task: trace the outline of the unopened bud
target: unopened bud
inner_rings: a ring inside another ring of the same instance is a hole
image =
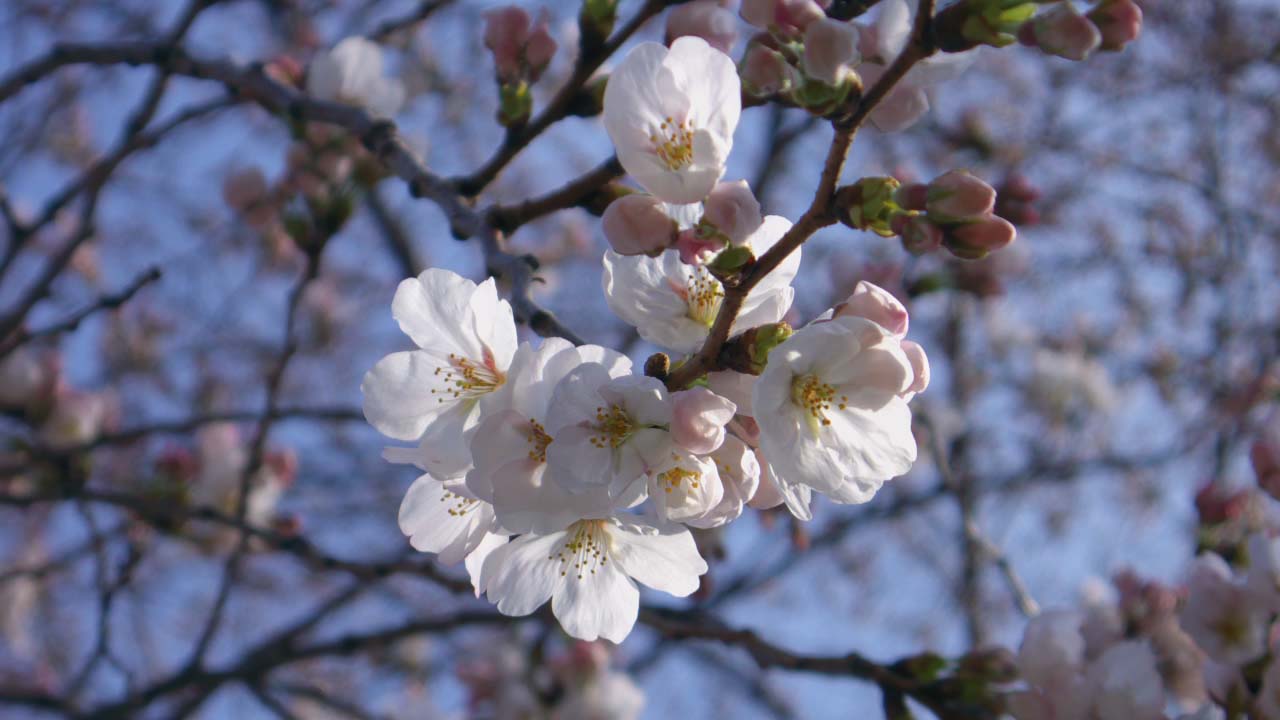
[[[996,47],[1004,47],[1017,41],[1014,34],[1024,22],[1032,18],[1038,6],[1038,2],[1030,2],[1017,3],[1010,0],[971,0],[966,7],[967,13],[961,26],[961,34],[964,39],[973,43],[990,45]]]
[[[895,191],[899,188],[901,183],[893,177],[870,177],[861,179],[852,185],[846,186],[837,191],[836,202],[841,222],[855,229],[872,231],[885,237],[890,237],[896,234],[890,225],[894,218],[901,213],[901,209],[893,199]]]
[[[669,46],[675,39],[684,36],[693,36],[702,38],[711,46],[728,55],[738,37],[737,21],[731,12],[722,7],[717,0],[694,0],[671,9],[667,19],[666,34],[666,42]]]
[[[766,366],[769,353],[775,348],[790,338],[793,333],[792,327],[786,321],[759,326],[749,331],[753,333],[750,349],[752,360],[762,368]]]
[[[755,256],[749,247],[744,245],[729,247],[719,253],[707,265],[708,270],[716,277],[723,278],[739,272],[755,261]]]
[[[483,15],[485,25],[483,36],[484,45],[493,53],[497,78],[504,84],[518,83],[522,78],[522,59],[531,21],[528,11],[516,6],[507,6],[487,12]]]
[[[965,259],[979,259],[1012,243],[1016,237],[1016,229],[1011,223],[998,216],[992,215],[981,221],[949,227],[945,230],[944,245],[953,255]]]
[[[809,25],[826,17],[821,5],[813,0],[743,0],[740,12],[742,18],[754,26],[764,30],[772,30],[788,35],[796,36],[804,32]]]
[[[702,233],[695,229],[689,229],[679,232],[675,243],[675,247],[682,263],[690,265],[704,265],[711,261],[719,252],[725,248],[725,241],[717,235]]]
[[[808,76],[834,86],[840,84],[860,61],[859,48],[859,32],[855,25],[825,17],[809,25],[804,36],[803,69]]]
[[[1140,7],[1132,0],[1104,0],[1086,15],[1099,30],[1102,39],[1100,49],[1106,51],[1120,51],[1129,43],[1137,39],[1142,30],[1143,13]]]
[[[799,80],[798,73],[779,52],[762,44],[753,42],[748,49],[740,67],[739,72],[744,87],[750,94],[761,97],[787,92],[797,85]]]
[[[910,400],[914,395],[927,389],[931,378],[930,365],[926,354],[922,346],[913,341],[903,340],[901,346],[913,369],[913,382],[900,395],[905,399]]]
[[[658,352],[649,356],[646,360],[644,366],[644,375],[648,377],[652,377],[661,381],[665,381],[670,371],[671,363],[670,358],[666,353]]]
[[[691,389],[672,393],[673,411],[670,433],[675,442],[696,455],[713,452],[720,447],[725,437],[725,425],[734,417],[738,407],[732,402],[703,387],[696,387]]]
[[[603,231],[612,249],[622,255],[658,255],[675,241],[677,232],[676,222],[667,214],[664,203],[654,196],[642,193],[633,193],[614,200],[605,210],[602,219]]]
[[[909,324],[909,315],[904,305],[888,291],[870,282],[859,281],[852,294],[842,303],[835,307],[833,317],[860,317],[876,323],[900,338],[906,335]]]
[[[931,220],[937,223],[965,222],[979,219],[991,213],[996,202],[996,191],[988,184],[975,176],[963,171],[953,170],[935,179],[927,185],[926,209]]]
[[[760,205],[745,180],[732,182],[719,182],[704,201],[701,224],[709,224],[713,231],[720,233],[732,244],[741,244],[762,225],[763,219]]]
[[[900,187],[894,194],[894,199],[904,210],[925,211],[928,197],[928,186],[922,183],[910,183]]]
[[[1087,17],[1081,15],[1070,0],[1066,0],[1055,5],[1031,21],[1031,33],[1030,37],[1039,48],[1049,54],[1076,61],[1084,60],[1102,43],[1102,36],[1098,29]],[[1019,39],[1027,39],[1022,34]]]
[[[583,49],[593,49],[604,43],[611,33],[616,20],[618,0],[584,0],[579,19],[581,33],[580,44]]]

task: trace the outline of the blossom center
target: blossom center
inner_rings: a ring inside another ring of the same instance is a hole
[[[813,433],[817,434],[821,427],[831,425],[831,420],[826,416],[833,406],[840,410],[846,409],[848,398],[843,395],[837,397],[835,387],[822,381],[814,373],[795,377],[792,381],[792,401],[804,411],[806,421]]]
[[[448,504],[447,511],[450,516],[457,517],[461,517],[472,511],[477,505],[479,501],[475,499],[465,497],[446,490],[440,498],[440,502]]]
[[[448,367],[437,367],[433,374],[443,379],[444,389],[430,389],[431,394],[440,396],[437,402],[442,403],[450,401],[479,397],[494,391],[505,382],[505,374],[496,368],[491,354],[486,349],[484,362],[477,363],[469,358],[450,353]]]
[[[544,426],[535,420],[530,420],[527,438],[531,446],[528,455],[528,459],[541,463],[546,462],[546,448],[551,443],[552,439],[550,435],[546,433]]]
[[[560,576],[566,577],[572,574],[581,581],[587,574],[594,574],[608,562],[609,540],[605,528],[606,520],[581,520],[576,522],[567,529],[565,542],[555,554],[548,556],[548,560],[560,564]]]
[[[597,407],[595,428],[599,433],[590,437],[590,442],[597,448],[611,447],[615,449],[621,446],[629,439],[635,428],[635,424],[625,409],[615,403],[607,408]]]
[[[649,136],[655,154],[666,169],[670,171],[677,171],[691,166],[693,159],[693,130],[690,122],[687,118],[678,122],[668,115],[656,131],[652,131]]]
[[[677,467],[658,474],[658,485],[669,495],[678,489],[682,489],[685,481],[689,481],[689,489],[697,489],[699,485],[700,473]]]
[[[685,296],[689,318],[709,328],[713,325],[725,294],[721,283],[701,267],[696,267],[692,275],[687,282],[687,292]]]

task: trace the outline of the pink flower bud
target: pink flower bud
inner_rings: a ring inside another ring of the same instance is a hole
[[[752,42],[743,60],[740,70],[740,75],[745,88],[751,93],[758,96],[767,96],[787,91],[796,84],[798,73],[780,53],[762,44]]]
[[[732,182],[719,182],[705,200],[702,219],[728,238],[732,244],[741,244],[762,225],[763,219],[760,205],[745,180]]]
[[[506,6],[485,13],[484,44],[493,52],[497,77],[503,84],[515,84],[521,81],[535,82],[546,68],[557,49],[557,44],[548,31],[548,16],[545,12],[541,13],[536,26],[527,12],[518,6]]]
[[[895,193],[894,198],[896,202],[906,210],[925,211],[928,198],[928,186],[921,183],[903,184]]]
[[[913,382],[901,395],[904,399],[909,400],[916,394],[924,391],[928,387],[930,380],[930,368],[928,359],[922,346],[913,341],[904,340],[901,344],[902,349],[910,362],[913,369],[914,377]]]
[[[906,336],[909,324],[908,312],[901,302],[888,291],[867,281],[859,281],[852,294],[842,303],[835,308],[834,317],[861,317],[878,324],[899,338]]]
[[[1012,224],[1000,217],[992,215],[978,222],[955,226],[947,229],[944,241],[948,249],[956,256],[967,259],[976,259],[984,256],[988,253],[1002,248],[1012,243],[1016,237],[1016,230]]]
[[[953,170],[942,175],[929,183],[927,191],[926,208],[931,220],[943,223],[968,221],[978,219],[991,213],[996,202],[996,191],[988,184],[975,176],[963,171]]]
[[[1086,15],[1097,27],[1102,37],[1101,49],[1108,51],[1122,50],[1125,45],[1137,39],[1141,32],[1143,17],[1142,9],[1132,0],[1104,0]]]
[[[667,214],[663,202],[654,196],[641,193],[635,193],[618,198],[608,205],[602,217],[602,224],[605,235],[612,249],[622,255],[637,255],[644,254],[655,256],[674,242],[677,230],[676,222]]]
[[[678,234],[675,244],[682,262],[691,265],[702,265],[708,262],[725,247],[724,242],[718,237],[702,235],[694,230],[685,230]]]
[[[251,227],[260,228],[269,223],[274,215],[274,209],[270,203],[268,183],[261,170],[255,166],[234,171],[225,178],[222,189],[223,198],[227,206],[242,216]]]
[[[734,403],[702,387],[673,393],[673,416],[671,426],[671,434],[676,443],[696,454],[707,454],[719,448],[725,438],[725,426],[733,417],[738,407]]]
[[[669,46],[676,38],[684,36],[695,36],[704,39],[711,46],[727,54],[730,52],[738,36],[737,21],[731,12],[725,9],[715,0],[694,0],[671,9],[667,19],[666,42]]]
[[[859,63],[859,32],[853,24],[824,17],[811,23],[805,31],[803,65],[805,73],[810,77],[832,86],[840,85],[852,72],[852,67]]]
[[[941,246],[944,239],[944,233],[942,229],[929,220],[927,216],[920,214],[915,215],[901,215],[894,219],[891,227],[900,236],[904,249],[914,255],[922,255],[936,250]]]
[[[813,0],[743,0],[740,12],[742,18],[752,25],[765,30],[775,29],[783,33],[797,35],[803,32],[810,24],[826,17],[823,6]]]
[[[1272,420],[1273,426],[1267,429],[1255,440],[1250,449],[1250,460],[1256,476],[1257,484],[1266,492],[1273,497],[1280,498],[1280,428],[1273,424],[1279,421]]]
[[[1102,43],[1102,36],[1098,28],[1077,10],[1072,2],[1068,0],[1057,4],[1032,20],[1032,35],[1035,42],[1044,52],[1071,60],[1080,61],[1085,59]]]

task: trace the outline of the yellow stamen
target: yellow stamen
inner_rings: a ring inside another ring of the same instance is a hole
[[[668,115],[656,131],[650,133],[650,139],[655,153],[667,170],[674,171],[684,169],[693,163],[693,131],[690,121],[686,119],[678,122]]]

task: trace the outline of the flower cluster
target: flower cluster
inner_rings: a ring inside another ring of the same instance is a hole
[[[908,312],[892,294],[863,282],[845,302],[794,333],[782,321],[791,307],[800,257],[797,250],[755,284],[737,309],[731,335],[752,339],[753,373],[716,371],[689,387],[668,387],[662,379],[637,372],[629,358],[607,348],[552,339],[520,343],[512,310],[489,279],[479,285],[445,270],[431,269],[401,283],[392,302],[393,316],[418,349],[388,355],[367,374],[362,386],[365,416],[383,434],[415,446],[388,448],[385,458],[422,469],[400,507],[399,524],[414,548],[465,564],[477,594],[485,594],[505,615],[527,615],[548,601],[565,632],[581,640],[623,640],[637,621],[640,584],[681,597],[694,593],[708,569],[689,530],[720,527],[739,517],[748,503],[765,508],[785,504],[795,516],[808,520],[813,491],[842,503],[868,502],[885,481],[908,471],[917,454],[907,402],[928,385],[929,366],[921,346],[906,340]],[[604,255],[604,289],[609,306],[646,339],[677,354],[699,350],[722,308],[727,257],[744,263],[772,249],[792,226],[781,216],[764,216],[745,182],[721,182],[740,108],[738,76],[730,59],[698,37],[680,36],[669,49],[655,43],[638,45],[614,72],[605,94],[604,120],[624,168],[648,191],[616,199],[605,214],[603,226],[613,248]]]

